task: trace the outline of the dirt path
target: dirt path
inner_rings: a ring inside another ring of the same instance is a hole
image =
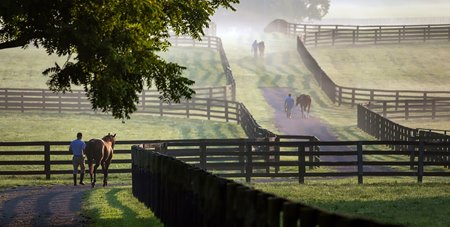
[[[302,119],[300,111],[298,107],[294,107],[291,120],[287,118],[283,108],[284,100],[287,94],[291,92],[288,88],[263,88],[263,93],[266,100],[274,109],[275,111],[273,122],[274,121],[276,126],[283,134],[288,135],[310,135],[315,136],[324,141],[333,141],[337,140],[327,125],[322,123],[318,118],[311,114],[310,118],[306,119]],[[314,107],[314,101],[311,106],[312,110]],[[296,94],[291,94],[294,96]]]
[[[91,188],[88,186],[56,185],[47,187],[22,187],[0,191],[0,226],[5,227],[12,226],[16,227],[33,226],[84,226],[85,220],[80,216],[82,196],[85,191]]]
[[[275,111],[273,121],[280,132],[285,135],[306,135],[315,136],[322,141],[338,141],[337,137],[332,132],[328,125],[320,121],[320,119],[311,114],[309,119],[302,119],[300,111],[298,107],[295,107],[292,113],[292,117],[290,119],[286,117],[283,106],[285,97],[291,92],[288,88],[263,88],[263,93],[266,100],[273,108]],[[326,157],[321,157],[321,161],[356,161],[356,156],[328,156]],[[321,151],[348,151],[349,148],[342,146],[326,146],[328,147],[321,146]],[[372,172],[373,171],[393,171],[387,167],[379,166],[364,166],[364,171]],[[343,167],[336,168],[341,171],[356,171],[356,166],[343,166]],[[311,105],[311,109],[314,108],[314,100]]]

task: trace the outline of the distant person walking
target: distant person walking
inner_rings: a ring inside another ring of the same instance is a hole
[[[252,45],[252,51],[255,59],[257,57],[258,51],[258,44],[257,40],[254,40],[253,44]]]
[[[84,185],[83,178],[84,180],[85,168],[85,156],[84,151],[86,147],[86,145],[82,139],[82,133],[78,131],[77,135],[77,139],[72,141],[69,146],[69,150],[73,155],[72,161],[73,165],[73,178],[74,186],[78,185],[77,184],[77,180],[78,166],[80,166],[80,179],[79,183],[80,185]]]
[[[292,99],[290,92],[286,98],[285,97],[284,105],[285,111],[287,115],[287,118],[291,118],[292,109],[294,105],[294,101],[295,102],[293,98]]]

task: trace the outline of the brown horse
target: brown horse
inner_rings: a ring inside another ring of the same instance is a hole
[[[108,133],[109,134],[100,139],[92,139],[87,142],[85,150],[86,155],[89,168],[90,177],[91,181],[91,186],[94,187],[96,182],[96,173],[97,169],[101,164],[104,177],[103,186],[107,186],[108,170],[110,164],[113,156],[113,150],[115,142],[115,138],[116,134],[112,135]]]
[[[297,107],[300,103],[300,109],[302,114],[302,118],[307,118],[309,117],[309,113],[311,104],[311,97],[310,95],[302,94],[296,98],[296,105]],[[306,115],[305,113],[306,111]]]

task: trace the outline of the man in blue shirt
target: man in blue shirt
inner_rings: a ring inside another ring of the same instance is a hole
[[[85,168],[85,164],[84,151],[86,147],[86,144],[81,140],[82,138],[82,133],[80,132],[78,133],[77,134],[77,139],[72,141],[69,147],[69,151],[73,154],[72,164],[73,162],[73,176],[74,186],[78,185],[77,184],[77,180],[78,166],[80,166],[80,180],[79,185],[84,185],[83,179],[84,179]]]
[[[285,111],[287,115],[288,118],[291,118],[291,112],[294,105],[294,99],[292,98],[290,92],[287,97],[285,99],[284,105]]]

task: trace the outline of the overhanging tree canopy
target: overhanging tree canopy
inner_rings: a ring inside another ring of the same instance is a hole
[[[219,7],[233,9],[232,4],[239,3],[239,0],[106,0],[100,1],[80,0],[0,0],[0,49],[32,45],[45,48],[48,54],[56,54],[60,56],[67,56],[67,61],[62,65],[56,64],[43,72],[50,77],[48,84],[51,90],[59,92],[71,91],[71,85],[83,85],[94,110],[111,111],[115,118],[127,118],[136,110],[137,94],[147,87],[155,87],[160,93],[162,100],[177,102],[184,98],[191,98],[194,93],[190,86],[195,82],[181,76],[183,67],[174,63],[168,62],[158,56],[155,52],[167,50],[170,44],[167,39],[171,30],[177,35],[186,34],[198,39],[203,35],[203,28],[208,26],[210,18]]]

